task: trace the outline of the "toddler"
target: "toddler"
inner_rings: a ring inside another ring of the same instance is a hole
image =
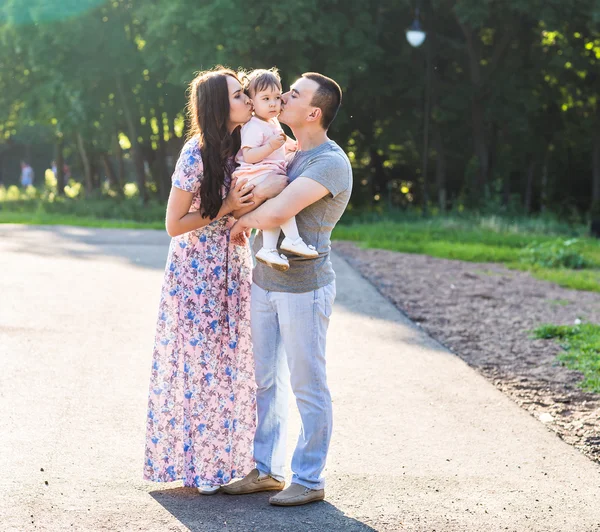
[[[248,183],[257,184],[272,173],[286,175],[286,151],[295,151],[296,143],[283,132],[277,118],[281,110],[281,80],[275,68],[268,70],[261,69],[251,72],[246,78],[246,92],[253,102],[254,116],[241,128],[241,147],[235,159],[239,166],[232,175],[238,179],[248,179]],[[281,229],[285,236],[280,247],[284,251],[307,258],[317,257],[318,253],[314,246],[307,245],[300,236],[294,216],[276,229],[263,231],[263,246],[256,254],[256,260],[280,271],[288,271],[289,262],[286,256],[277,252],[277,245]]]

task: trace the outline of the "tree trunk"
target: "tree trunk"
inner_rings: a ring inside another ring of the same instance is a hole
[[[592,159],[593,178],[592,179],[592,206],[597,212],[597,217],[600,217],[600,132],[597,128],[593,138]]]
[[[89,195],[92,193],[93,189],[92,171],[90,161],[88,155],[86,151],[84,141],[79,131],[76,135],[77,144],[79,152],[82,162],[84,169],[84,178],[86,194]]]
[[[159,137],[156,161],[157,169],[157,176],[160,199],[167,202],[171,187],[169,174],[166,162],[167,146],[165,139],[165,133],[164,124],[162,118],[162,113],[159,113],[158,121],[159,123]]]
[[[439,125],[435,123],[433,130],[433,138],[434,148],[436,152],[436,184],[439,208],[442,213],[446,211],[447,205],[446,173],[446,162],[443,141]]]
[[[56,145],[56,158],[55,156],[56,168],[57,194],[60,196],[64,195],[65,182],[64,163],[64,140],[62,135],[57,138]]]
[[[117,177],[116,175],[118,192],[121,197],[124,193],[125,177],[125,171],[123,155],[122,149],[120,145],[118,135],[118,131],[117,134],[114,138],[114,148],[115,154],[117,158]]]
[[[100,172],[98,168],[98,162],[95,153],[94,156],[90,158],[90,162],[92,173],[92,179],[93,185],[95,190],[102,190],[102,181]]]
[[[597,238],[600,238],[600,133],[597,127],[593,137],[592,158],[592,192],[591,215],[591,235]],[[598,115],[600,118],[600,105],[598,108]]]
[[[472,129],[474,153],[478,161],[478,168],[477,177],[473,193],[473,198],[481,198],[486,191],[487,185],[487,179],[489,164],[489,157],[486,139],[485,112],[483,97],[484,83],[481,67],[481,45],[478,37],[474,31],[466,24],[458,22],[465,36],[469,63],[469,68],[472,87],[471,102],[471,125]]]
[[[548,207],[548,186],[549,182],[548,175],[548,167],[550,156],[550,150],[548,145],[544,157],[542,169],[541,187],[540,202],[540,209],[542,213],[545,213]]]
[[[144,204],[148,201],[148,192],[146,186],[146,180],[142,154],[139,146],[137,130],[135,124],[122,83],[121,77],[117,75],[116,84],[122,103],[125,118],[127,125],[129,138],[131,145],[132,158],[134,165],[139,192]]]
[[[387,177],[383,165],[384,158],[378,152],[376,148],[372,146],[370,149],[370,159],[371,181],[371,201],[378,193],[381,197],[385,195],[387,190]]]
[[[479,162],[478,175],[478,194],[487,193],[487,189],[489,173],[489,151],[486,132],[485,113],[485,96],[488,85],[494,72],[502,62],[519,27],[515,21],[500,35],[495,43],[484,74],[481,64],[482,54],[482,46],[478,31],[474,30],[468,23],[463,23],[457,16],[457,21],[465,37],[469,63],[469,67],[472,89],[471,117],[474,146],[474,152]]]
[[[117,184],[117,178],[112,164],[108,155],[109,154],[105,152],[101,154],[101,158],[107,177],[110,190],[116,188]]]
[[[502,172],[502,201],[503,205],[507,210],[510,204],[511,186],[511,181],[513,170],[512,160],[513,162],[512,151],[510,145],[507,145],[505,139],[507,139],[509,135],[505,128],[503,128],[498,136],[495,135],[495,144],[494,153],[499,155],[502,159],[498,162]]]
[[[488,191],[489,155],[486,137],[485,112],[483,101],[479,95],[474,95],[472,100],[471,111],[472,124],[474,148],[475,154],[478,160],[477,186],[476,194],[480,197],[487,197]]]
[[[531,213],[532,196],[533,192],[533,186],[535,175],[535,159],[533,155],[532,155],[528,166],[526,187],[525,194],[524,209],[527,215]]]
[[[423,142],[422,165],[422,189],[423,215],[427,215],[429,206],[428,179],[429,142],[429,132],[430,116],[431,96],[432,74],[431,43],[427,39],[425,45],[426,64],[425,79],[425,102],[424,119]]]

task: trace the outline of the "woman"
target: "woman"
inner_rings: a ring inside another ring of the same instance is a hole
[[[244,212],[282,191],[285,181],[273,179],[253,201],[253,187],[231,181],[235,155],[240,146],[239,127],[251,118],[251,104],[234,72],[223,68],[199,74],[190,84],[188,107],[191,126],[190,139],[182,150],[172,178],[172,187],[167,207],[166,228],[172,238],[167,261],[161,296],[150,384],[144,476],[147,480],[165,482],[183,479],[185,486],[197,487],[201,493],[214,494],[221,485],[245,474],[253,468],[252,441],[255,429],[255,385],[250,333],[251,254],[248,245],[236,246],[230,243],[229,232],[234,220],[232,213]]]

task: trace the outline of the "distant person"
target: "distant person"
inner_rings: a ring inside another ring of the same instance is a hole
[[[29,186],[33,186],[34,178],[34,172],[31,166],[25,161],[21,161],[21,175],[20,179],[22,188],[26,188]]]
[[[70,168],[65,162],[63,165],[63,174],[65,182],[66,184],[71,177],[70,172]],[[57,175],[57,166],[55,161],[52,161],[51,165],[51,169],[55,177],[59,177]]]

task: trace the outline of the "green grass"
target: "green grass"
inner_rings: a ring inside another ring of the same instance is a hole
[[[402,252],[426,254],[435,257],[486,263],[501,263],[510,268],[529,271],[535,277],[574,289],[600,292],[600,242],[586,237],[587,227],[582,224],[571,224],[549,217],[529,217],[485,216],[470,214],[436,216],[425,220],[416,213],[360,213],[349,209],[333,234],[333,239],[353,241],[366,248],[376,248]],[[106,228],[143,228],[164,230],[165,205],[153,200],[145,206],[135,194],[130,197],[57,198],[50,191],[31,189],[24,193],[14,187],[0,194],[0,223],[52,225],[71,225]],[[564,251],[568,248],[569,252],[573,249],[583,269],[545,267],[569,256]],[[576,238],[576,245],[563,245]],[[534,263],[525,263],[524,258]],[[529,247],[529,252],[522,251]]]
[[[567,326],[544,325],[534,331],[535,338],[552,339],[557,339],[565,351],[557,358],[569,368],[582,372],[584,376],[581,386],[584,390],[600,393],[600,325],[594,324],[579,324],[581,325]]]
[[[435,257],[476,262],[490,262],[501,263],[510,268],[528,271],[535,277],[574,289],[600,292],[600,241],[583,236],[588,229],[583,226],[560,225],[552,222],[545,226],[537,221],[532,225],[529,220],[518,221],[501,219],[497,217],[456,217],[448,216],[425,220],[421,219],[386,221],[367,223],[354,222],[338,225],[334,232],[334,239],[354,241],[361,247],[382,249],[401,252],[426,254]],[[540,245],[573,238],[578,237],[577,250],[585,260],[588,267],[584,269],[550,268],[523,262],[522,250],[533,245]]]
[[[88,227],[113,228],[141,228],[164,229],[165,205],[153,200],[144,205],[139,197],[113,197],[102,195],[90,198],[61,198],[44,189],[39,190],[32,187],[25,192],[12,187],[8,190],[0,188],[0,223],[11,223],[45,225],[76,225]]]
[[[549,303],[554,306],[567,306],[571,304],[572,303],[568,300],[562,299],[552,299],[554,300],[549,300]]]
[[[536,278],[554,283],[560,286],[577,290],[595,292],[600,292],[600,269],[584,270],[574,270],[560,269],[556,270],[539,268],[528,271]]]
[[[143,229],[165,229],[164,221],[148,222],[139,222],[131,220],[127,220],[99,218],[90,216],[80,216],[44,213],[8,213],[0,211],[0,224],[6,224],[11,223],[16,224],[39,225],[62,225],[77,226],[95,228],[120,228]]]

